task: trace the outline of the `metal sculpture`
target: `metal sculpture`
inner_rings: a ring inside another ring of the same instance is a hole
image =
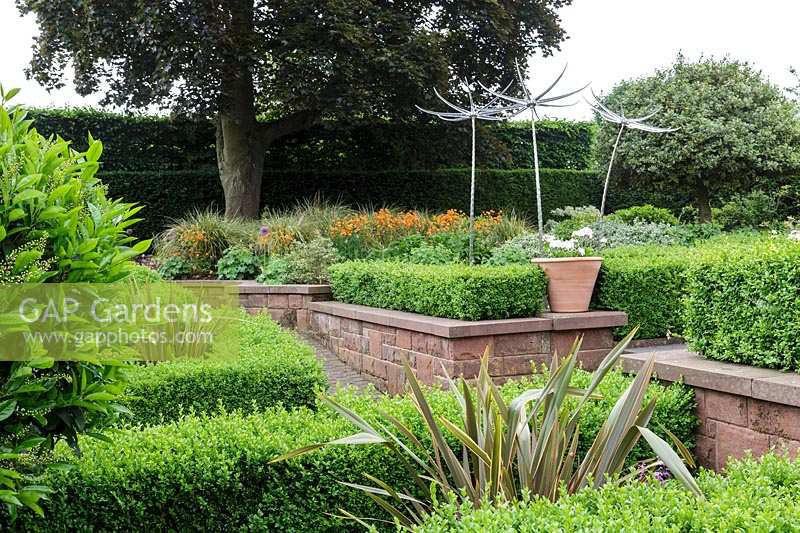
[[[586,100],[587,104],[603,119],[611,123],[619,124],[620,126],[613,148],[604,185],[600,211],[600,217],[604,216],[607,193],[613,163],[625,127],[652,133],[667,133],[676,131],[680,128],[663,128],[650,125],[643,123],[657,114],[660,110],[656,110],[644,116],[637,118],[632,118],[626,117],[622,111],[617,113],[611,110],[601,102],[592,90],[593,103]]]
[[[552,91],[562,78],[567,68],[566,64],[557,78],[541,93],[534,95],[527,89],[526,78],[522,73],[519,64],[515,61],[516,72],[518,81],[523,93],[523,98],[512,97],[505,94],[505,90],[501,92],[496,92],[482,85],[483,89],[498,98],[517,106],[517,114],[526,110],[530,110],[531,130],[534,165],[537,208],[539,243],[540,249],[543,245],[543,218],[541,194],[541,188],[536,129],[536,122],[539,118],[537,107],[571,107],[575,102],[564,104],[554,103],[583,91],[589,84],[570,92],[554,96],[546,96]]]
[[[446,99],[434,88],[435,95],[446,105],[454,111],[443,112],[435,111],[416,106],[421,111],[449,122],[456,122],[470,120],[471,124],[471,174],[470,197],[469,233],[469,262],[474,263],[474,228],[475,214],[474,209],[475,189],[476,153],[476,120],[486,120],[499,121],[506,120],[513,111],[519,112],[516,106],[494,106],[501,99],[496,96],[483,105],[477,105],[474,100],[471,84],[465,79],[462,83],[462,87],[467,93],[469,101],[469,108],[456,105]],[[504,90],[508,90],[509,84]]]

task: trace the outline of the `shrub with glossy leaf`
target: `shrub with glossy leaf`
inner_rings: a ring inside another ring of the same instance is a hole
[[[239,334],[240,354],[214,354],[204,359],[187,359],[137,367],[129,371],[129,385],[124,403],[133,413],[132,422],[136,424],[152,425],[176,419],[187,413],[215,413],[222,409],[262,410],[266,407],[281,404],[288,408],[300,406],[313,407],[316,402],[316,393],[327,388],[327,378],[312,349],[300,341],[291,333],[282,329],[265,314],[252,316],[243,316]]]
[[[688,282],[685,316],[685,334],[691,346],[709,358],[764,367],[800,371],[800,347],[797,340],[800,335],[800,299],[797,294],[800,283],[800,243],[781,236],[777,236],[752,245],[745,251],[735,248],[717,249],[713,260],[693,270]]]
[[[608,485],[598,490],[588,490],[564,497],[555,503],[542,499],[518,502],[499,507],[486,506],[476,511],[466,504],[446,503],[422,526],[416,529],[416,533],[491,533],[549,531],[591,531],[595,532],[650,531],[794,531],[800,518],[800,501],[796,496],[800,490],[800,463],[770,454],[757,461],[751,458],[728,462],[724,475],[702,470],[698,477],[698,484],[708,499],[698,500],[672,480],[662,484],[657,481],[627,483],[621,486]]]
[[[121,201],[107,198],[103,184],[95,177],[103,147],[101,142],[89,137],[86,151],[76,151],[60,137],[45,138],[34,129],[24,110],[8,103],[18,90],[6,91],[0,85],[0,283],[75,282],[118,282],[130,274],[133,257],[148,249],[150,241],[135,242],[127,233],[139,208]],[[115,402],[126,386],[120,364],[106,359],[102,364],[93,362],[88,351],[82,361],[55,361],[49,352],[36,351],[31,342],[17,362],[0,362],[0,450],[4,463],[0,473],[0,499],[14,514],[17,506],[26,505],[40,515],[39,499],[47,492],[47,488],[16,471],[21,452],[27,455],[26,466],[45,467],[49,461],[37,454],[50,449],[60,440],[65,440],[74,450],[78,450],[78,433],[98,434],[125,410]]]
[[[544,272],[536,265],[518,266],[473,266],[457,264],[447,265],[421,265],[385,262],[346,262],[330,267],[331,288],[334,298],[339,301],[387,309],[393,309],[440,317],[468,320],[499,319],[516,317],[533,316],[541,310],[547,282]]]

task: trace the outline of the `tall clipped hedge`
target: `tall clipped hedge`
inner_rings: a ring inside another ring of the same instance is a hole
[[[396,170],[378,171],[265,171],[262,193],[262,206],[281,207],[318,195],[352,205],[382,205],[442,211],[452,208],[467,210],[469,203],[469,169],[442,169],[409,171]],[[160,231],[169,219],[179,217],[193,209],[211,206],[224,207],[224,199],[216,167],[207,167],[184,171],[104,171],[102,175],[112,197],[121,197],[143,203],[145,220],[136,226],[141,235],[151,235]],[[476,210],[513,209],[520,213],[535,217],[535,206],[532,169],[515,170],[479,170],[477,174]],[[602,193],[602,179],[593,171],[542,169],[543,205],[546,214],[556,207],[597,204]],[[669,202],[646,191],[630,189],[617,195],[609,205],[614,209],[650,202],[661,206]]]
[[[688,282],[685,315],[685,333],[691,347],[701,352],[708,358],[763,367],[782,369],[800,372],[800,249],[800,243],[780,237],[756,243],[746,250],[732,248],[716,250],[715,259],[692,271]]]
[[[461,166],[469,163],[470,130],[467,124],[446,124],[439,122],[405,122],[373,121],[356,123],[327,123],[278,140],[267,151],[265,167],[272,169],[381,170],[388,168],[403,169],[428,169]],[[216,164],[214,124],[209,120],[109,113],[89,108],[30,109],[40,134],[60,133],[65,139],[83,143],[87,130],[96,138],[102,138],[109,156],[105,158],[105,170],[188,170]],[[557,120],[544,120],[537,123],[540,163],[545,167],[581,170],[592,167],[592,146],[596,127],[594,123]],[[477,147],[480,164],[485,167],[511,169],[531,166],[530,127],[528,122],[481,124]]]
[[[35,127],[43,135],[57,134],[75,144],[80,149],[85,149],[86,132],[103,140],[104,152],[102,171],[141,171],[188,170],[200,167],[216,165],[214,125],[208,121],[136,115],[123,115],[85,108],[49,109],[29,109],[29,116],[35,120]]]

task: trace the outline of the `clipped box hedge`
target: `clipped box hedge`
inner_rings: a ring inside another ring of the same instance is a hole
[[[537,266],[474,266],[457,264],[439,265],[421,265],[392,262],[363,262],[353,261],[330,266],[330,283],[334,300],[379,308],[399,310],[439,317],[467,320],[499,319],[532,316],[541,311],[547,283],[544,272]]]
[[[573,531],[612,532],[629,531],[653,532],[748,531],[797,531],[800,518],[800,464],[771,454],[758,461],[748,459],[728,463],[724,476],[707,471],[700,472],[698,482],[705,495],[705,500],[699,500],[673,480],[662,486],[656,481],[644,483],[630,483],[619,486],[608,485],[599,490],[585,490],[571,496],[563,497],[555,503],[542,499],[495,508],[485,507],[479,510],[447,504],[423,526],[416,529],[416,533],[487,533]]]
[[[146,524],[152,531],[326,531],[341,532],[359,529],[330,515],[343,508],[360,516],[381,517],[380,510],[359,491],[340,485],[340,481],[363,482],[365,471],[399,488],[411,490],[410,481],[402,465],[381,446],[351,446],[331,447],[285,462],[269,464],[270,459],[295,448],[352,434],[356,429],[323,405],[317,411],[301,408],[287,411],[279,405],[254,414],[222,413],[216,416],[191,415],[164,425],[137,430],[129,429],[114,433],[112,443],[85,439],[82,457],[76,460],[64,446],[57,451],[61,459],[76,461],[75,467],[68,471],[51,471],[42,480],[55,490],[45,507],[46,519],[41,519],[24,510],[14,527],[21,531],[129,531],[133,524]],[[689,447],[697,421],[693,413],[694,401],[692,390],[678,383],[665,386],[654,384],[648,394],[658,395],[652,426],[657,431],[657,422],[671,428]],[[336,399],[374,423],[382,409],[405,421],[417,435],[423,435],[423,424],[410,400],[399,397],[357,395],[351,390],[337,392]],[[591,403],[580,418],[582,454],[602,421],[631,379],[615,370],[598,389],[607,399]],[[453,418],[457,408],[453,396],[441,390],[430,391],[430,402],[435,412]],[[525,387],[542,386],[545,376],[535,376],[530,382],[506,384],[502,390],[506,399],[516,395]],[[631,455],[632,462],[651,455],[641,442]],[[574,384],[582,387],[589,378],[589,373],[577,372]],[[8,517],[0,512],[0,528],[9,530]]]
[[[628,325],[617,329],[614,333],[619,337],[624,336],[633,326],[640,325],[636,338],[652,338],[673,335],[684,336],[686,327],[686,300],[689,293],[690,281],[693,277],[733,257],[746,256],[763,247],[766,242],[789,242],[782,236],[773,239],[767,236],[753,233],[747,234],[718,236],[692,246],[634,246],[607,250],[603,256],[603,262],[594,297],[594,307],[624,311],[628,316]]]
[[[621,338],[638,325],[637,338],[651,338],[664,337],[671,334],[682,334],[684,323],[683,299],[686,289],[688,272],[696,258],[689,247],[677,247],[641,246],[613,249],[604,254],[594,302],[596,307],[624,311],[628,316],[628,325],[615,329],[615,335]]]
[[[288,408],[299,406],[314,406],[317,390],[326,390],[327,379],[323,369],[311,348],[297,339],[293,333],[283,330],[265,314],[251,316],[243,314],[239,340],[240,355],[231,357],[213,357],[206,359],[188,359],[135,367],[130,372],[125,404],[134,414],[132,422],[136,424],[151,425],[173,420],[188,412],[213,413],[221,408],[250,410],[280,404]]]
[[[709,358],[762,367],[800,371],[800,246],[798,242],[781,237],[764,240],[750,247],[745,251],[734,249],[716,250],[715,260],[693,270],[688,282],[685,312],[685,335],[691,347]]]

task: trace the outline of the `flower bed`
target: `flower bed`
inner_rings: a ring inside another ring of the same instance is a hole
[[[240,355],[231,358],[218,354],[207,359],[189,359],[135,367],[130,372],[125,404],[134,414],[132,423],[150,425],[171,421],[188,412],[213,413],[223,410],[242,409],[248,411],[281,404],[288,408],[300,406],[314,406],[317,391],[326,389],[327,379],[312,349],[298,341],[292,334],[283,330],[266,315],[244,316],[240,334]]]
[[[346,262],[331,267],[331,288],[335,300],[374,307],[406,311],[438,317],[468,320],[498,319],[533,316],[541,310],[547,282],[542,270],[535,266],[420,265],[385,262]]]
[[[402,489],[409,487],[404,467],[381,446],[351,446],[331,447],[285,462],[269,464],[270,459],[294,448],[351,434],[354,429],[325,406],[315,412],[305,409],[288,411],[276,406],[256,414],[229,413],[216,416],[189,416],[162,426],[117,432],[113,443],[86,440],[82,456],[70,472],[52,471],[45,477],[55,492],[45,504],[45,520],[24,512],[15,526],[24,531],[129,531],[132,524],[147,524],[153,530],[195,531],[202,530],[323,531],[351,531],[354,525],[330,516],[341,507],[360,516],[380,516],[380,509],[360,491],[340,485],[339,481],[362,482],[364,471]],[[654,386],[648,394],[658,396],[653,420],[671,428],[690,447],[694,424],[692,392],[681,385]],[[412,430],[423,436],[422,423],[409,399],[355,395],[347,390],[335,395],[337,400],[375,422],[380,408],[409,423]],[[579,421],[582,429],[579,453],[585,450],[603,419],[631,379],[615,371],[599,387],[605,399],[591,403]],[[431,391],[430,398],[435,411],[451,417],[456,408],[454,396],[442,391]],[[542,386],[545,376],[536,376],[533,382],[507,384],[502,390],[507,399],[519,394],[522,387]],[[634,461],[650,455],[645,444],[638,444],[631,457]],[[574,384],[585,387],[590,376],[580,371]],[[0,527],[9,528],[7,514],[1,514]]]
[[[800,518],[800,501],[796,496],[800,490],[800,464],[768,454],[759,462],[752,459],[731,463],[724,476],[706,472],[701,473],[698,481],[707,498],[700,501],[673,481],[662,485],[658,482],[626,484],[620,487],[609,485],[600,490],[584,490],[575,495],[563,497],[556,503],[541,499],[509,505],[500,508],[486,507],[476,511],[470,508],[446,505],[422,527],[415,529],[419,533],[469,532],[484,533],[524,531],[794,531]]]

